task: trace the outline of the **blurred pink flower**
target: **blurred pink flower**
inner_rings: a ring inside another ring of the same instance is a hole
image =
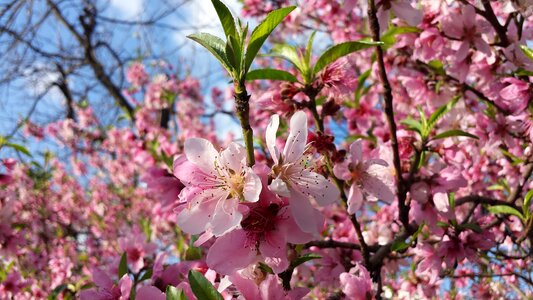
[[[345,272],[340,275],[340,281],[343,293],[350,299],[357,300],[363,300],[368,299],[372,297],[372,281],[369,273],[364,266],[358,264],[351,269],[349,273]]]
[[[114,284],[111,278],[106,273],[99,269],[95,268],[91,271],[92,275],[92,278],[96,286],[95,288],[84,290],[80,293],[80,300],[128,300],[130,297],[130,293],[133,283],[131,279],[128,274],[125,274],[120,280],[118,284]]]
[[[126,77],[129,82],[134,86],[138,88],[139,87],[141,87],[149,82],[148,74],[146,72],[143,64],[139,62],[133,62],[129,67],[126,72]]]
[[[138,273],[144,266],[144,258],[153,254],[157,248],[157,245],[154,243],[147,243],[145,235],[138,228],[134,228],[128,237],[119,238],[118,242],[121,248],[127,255],[127,261],[133,273]]]

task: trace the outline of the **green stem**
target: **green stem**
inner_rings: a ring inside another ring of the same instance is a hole
[[[253,143],[253,130],[250,125],[249,120],[249,103],[250,95],[248,95],[244,82],[240,82],[235,85],[235,99],[237,115],[241,125],[247,156],[248,166],[251,167],[255,164],[254,150]]]

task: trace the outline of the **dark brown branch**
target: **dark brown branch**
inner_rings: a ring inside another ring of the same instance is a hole
[[[487,204],[490,205],[503,205],[512,207],[518,210],[521,210],[513,203],[488,197],[476,195],[470,195],[468,196],[467,196],[456,199],[455,205],[460,206],[467,203]]]
[[[497,17],[494,12],[490,3],[489,0],[482,0],[482,4],[484,8],[484,12],[480,13],[492,26],[496,32],[500,40],[500,44],[502,47],[506,47],[510,44],[509,40],[507,36],[507,28],[500,24],[500,23]]]
[[[392,89],[387,76],[387,73],[384,62],[384,53],[381,46],[376,46],[376,56],[379,72],[379,76],[384,90],[383,95],[385,104],[384,108],[388,124],[391,137],[391,144],[393,155],[393,163],[395,168],[397,180],[397,191],[399,211],[399,218],[403,225],[407,228],[409,224],[408,216],[409,212],[409,208],[406,203],[406,195],[408,188],[404,183],[401,166],[397,136],[397,126],[394,117],[393,100]],[[377,14],[377,9],[374,0],[368,0],[368,14],[373,40],[379,43],[380,39],[380,29]]]

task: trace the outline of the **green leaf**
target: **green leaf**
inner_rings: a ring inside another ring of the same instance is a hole
[[[418,121],[410,117],[407,118],[399,122],[406,126],[409,130],[418,132],[418,133],[422,134],[423,129],[422,124]]]
[[[268,55],[282,58],[286,60],[292,64],[302,73],[304,72],[305,68],[303,61],[301,60],[295,47],[285,44],[276,44]]]
[[[22,153],[26,155],[31,157],[32,156],[28,149],[24,146],[18,144],[12,143],[5,143],[4,145],[8,147],[10,147],[17,151]]]
[[[520,45],[521,50],[522,50],[526,57],[527,57],[531,60],[533,61],[533,50],[529,48],[525,45]]]
[[[524,215],[529,215],[529,208],[531,201],[533,197],[533,189],[527,192],[524,198],[523,207],[522,206]]]
[[[351,41],[338,44],[331,47],[326,50],[318,59],[315,65],[313,70],[313,74],[317,74],[319,72],[328,65],[340,58],[347,55],[360,50],[366,49],[370,47],[384,44],[381,42],[376,42],[364,40],[358,41]]]
[[[274,272],[271,267],[264,263],[260,262],[259,263],[259,269],[263,272],[269,274],[274,274]]]
[[[187,300],[187,298],[182,290],[170,285],[168,285],[166,291],[166,300]]]
[[[191,246],[186,250],[184,259],[188,261],[192,261],[201,259],[202,255],[202,249],[198,247],[195,247]]]
[[[215,36],[208,33],[199,33],[197,34],[192,34],[187,37],[195,41],[201,45],[214,55],[215,57],[230,74],[232,74],[233,68],[229,66],[231,65],[228,60],[226,56],[225,49],[225,44],[223,40]]]
[[[523,220],[525,218],[524,217],[521,212],[520,212],[516,209],[513,207],[505,205],[494,205],[496,206],[492,206],[488,207],[488,210],[493,213],[496,214],[501,214],[514,215],[518,217]]]
[[[235,20],[231,12],[225,4],[219,0],[212,0],[212,3],[215,8],[216,11],[223,28],[226,36],[227,37],[231,36],[235,37],[237,32],[235,22]]]
[[[194,270],[190,270],[188,274],[188,280],[194,295],[199,299],[206,300],[223,300],[222,296],[206,278],[199,272]]]
[[[296,77],[290,73],[286,71],[273,69],[256,69],[258,70],[253,70],[248,72],[246,76],[246,80],[279,80],[283,81],[296,82],[298,81]]]
[[[469,229],[479,234],[483,232],[482,228],[477,224],[475,223],[467,223],[463,224],[460,224],[459,227],[461,229]]]
[[[396,252],[401,251],[406,249],[411,245],[402,240],[397,240],[399,241],[395,241],[391,246],[391,251]]]
[[[118,269],[118,277],[119,279],[123,277],[123,275],[124,275],[128,273],[127,258],[126,252],[125,251],[121,257]]]
[[[433,60],[429,62],[428,65],[432,70],[434,72],[437,74],[441,75],[445,75],[444,64],[439,60]]]
[[[245,73],[249,69],[259,50],[273,30],[274,30],[285,17],[297,7],[295,5],[290,7],[280,8],[269,13],[267,16],[252,32],[248,46],[246,50],[245,65]]]
[[[149,268],[149,269],[145,271],[143,275],[139,280],[139,282],[142,282],[143,281],[151,278],[153,273],[152,268]]]
[[[439,119],[440,119],[454,107],[460,98],[462,96],[455,96],[451,101],[444,105],[440,107],[434,112],[431,115],[428,120],[428,132],[430,132],[436,124]]]
[[[305,50],[305,54],[304,61],[306,65],[307,66],[311,65],[310,64],[312,53],[313,44],[314,38],[316,34],[316,29],[311,35],[307,43],[307,46]]]
[[[413,33],[418,33],[422,30],[416,27],[408,26],[403,26],[401,27],[394,27],[390,29],[382,35],[380,39],[384,44],[385,48],[389,48],[390,47],[396,43],[396,36],[400,34]]]
[[[311,260],[318,259],[322,258],[322,256],[315,254],[311,253],[307,253],[309,254],[306,254],[297,258],[291,262],[291,267],[294,268],[306,262]]]
[[[464,131],[456,129],[452,129],[454,130],[449,130],[438,134],[433,137],[432,140],[442,139],[444,138],[456,136],[463,136],[475,139],[479,139],[478,137],[474,135]]]
[[[47,298],[47,300],[53,300],[57,299],[58,296],[69,287],[68,286],[67,284],[62,284],[54,288],[50,294]]]

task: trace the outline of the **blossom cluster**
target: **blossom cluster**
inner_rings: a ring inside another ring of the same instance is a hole
[[[359,0],[311,0],[296,8],[273,33],[274,41],[287,43],[274,46],[271,55],[258,58],[253,68],[267,67],[283,73],[285,77],[246,81],[249,110],[242,130],[253,133],[251,144],[234,133],[220,134],[213,117],[221,113],[242,124],[242,105],[233,90],[206,89],[202,80],[180,74],[166,63],[150,65],[133,61],[125,74],[131,86],[122,92],[135,108],[135,117],[128,126],[103,126],[90,105],[75,105],[76,119],[62,119],[46,125],[27,120],[23,130],[29,141],[42,146],[50,142],[67,153],[44,151],[42,159],[1,157],[0,179],[0,299],[170,299],[180,292],[189,299],[201,299],[208,292],[218,299],[472,299],[533,298],[532,260],[533,222],[533,100],[533,50],[529,48],[533,37],[533,19],[530,1]],[[244,0],[242,15],[260,20],[273,10],[290,5],[292,1]],[[362,39],[361,50],[334,60],[308,77],[324,56]],[[313,36],[316,29],[315,49],[294,47],[293,36]],[[368,46],[368,37],[377,35],[382,42]]]

